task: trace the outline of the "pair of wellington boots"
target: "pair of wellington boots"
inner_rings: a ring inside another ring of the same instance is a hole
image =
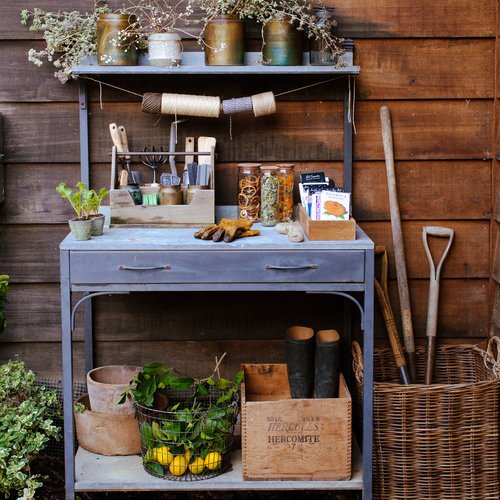
[[[286,353],[290,390],[292,399],[313,398],[334,398],[338,396],[338,392],[340,369],[340,338],[337,330],[321,330],[314,335],[313,329],[300,326],[293,326],[287,329],[286,340]]]

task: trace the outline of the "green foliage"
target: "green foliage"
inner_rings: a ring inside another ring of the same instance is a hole
[[[9,286],[8,282],[9,276],[5,275],[0,275],[0,334],[4,331],[7,326],[7,322],[5,310],[5,305],[8,301],[7,298],[7,294],[9,290]]]
[[[54,409],[57,405],[56,392],[35,384],[35,375],[32,371],[26,370],[23,361],[15,360],[0,366],[0,493],[7,499],[16,491],[19,499],[30,500],[35,498],[35,490],[42,485],[39,476],[31,474],[30,463],[45,446],[50,437],[59,437],[59,428],[54,425],[52,418],[55,413]]]
[[[75,211],[79,220],[86,220],[92,215],[98,214],[101,203],[104,197],[108,195],[109,191],[102,187],[99,192],[88,189],[86,184],[80,181],[76,184],[77,192],[68,187],[63,181],[55,188],[62,198],[67,200]]]
[[[112,12],[102,0],[95,0],[93,12],[82,13],[77,11],[65,12],[48,12],[36,7],[33,11],[21,10],[21,23],[27,25],[31,22],[30,31],[42,31],[46,46],[43,50],[38,51],[32,48],[28,53],[28,60],[38,66],[42,65],[44,61],[52,62],[57,70],[54,76],[64,83],[73,77],[71,67],[78,64],[84,59],[97,53],[96,26],[97,19],[101,13],[107,13]]]

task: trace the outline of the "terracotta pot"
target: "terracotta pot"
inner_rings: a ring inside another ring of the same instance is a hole
[[[89,240],[92,233],[93,223],[91,219],[85,220],[73,219],[68,220],[71,232],[74,239],[78,241],[82,241]]]
[[[148,38],[148,57],[149,61],[152,66],[165,67],[179,66],[181,62],[183,49],[181,41],[181,36],[177,33],[153,33]]]
[[[108,414],[135,415],[133,401],[128,401],[123,404],[117,404],[121,397],[121,395],[134,377],[138,374],[141,368],[137,366],[121,365],[109,365],[95,368],[87,373],[87,384],[90,401],[90,407],[93,412]]]
[[[302,65],[302,34],[296,28],[296,27],[287,20],[274,20],[266,23],[263,28],[263,36],[264,40],[263,57],[264,63],[268,65]]]
[[[91,236],[98,236],[102,235],[104,230],[105,216],[102,214],[98,214],[94,216],[92,216],[92,227]]]
[[[221,15],[209,21],[205,29],[205,63],[208,65],[215,65],[219,66],[230,65],[244,65],[245,37],[245,22],[232,15]]]
[[[86,409],[83,413],[75,412],[75,421],[76,433],[79,446],[90,452],[110,456],[139,455],[141,452],[139,426],[137,421],[134,416],[128,415],[117,415],[97,413],[90,410],[89,394],[85,394],[75,401],[84,405]]]

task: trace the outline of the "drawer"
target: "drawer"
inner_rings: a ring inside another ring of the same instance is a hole
[[[274,282],[286,283],[307,282],[327,283],[332,282],[364,282],[364,252],[351,250],[343,251],[325,251],[262,251],[258,252],[246,251],[208,251],[204,252],[186,251],[158,251],[130,252],[126,251],[108,252],[70,252],[71,282],[77,284],[127,283],[135,284],[158,283],[251,283]]]

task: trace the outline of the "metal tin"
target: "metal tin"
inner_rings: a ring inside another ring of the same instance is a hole
[[[160,205],[178,205],[182,204],[183,197],[182,194],[181,185],[175,186],[161,186],[158,195]]]
[[[325,42],[322,40],[317,40],[311,37],[310,46],[310,65],[335,65],[338,59],[333,55],[332,51],[327,48]],[[334,7],[323,7],[315,9],[315,15],[318,19],[316,26],[320,27],[324,27],[328,22],[332,22],[333,18]]]
[[[97,38],[97,50],[98,64],[105,66],[124,66],[137,65],[137,50],[134,41],[131,37],[124,37],[124,32],[131,24],[135,22],[136,18],[128,14],[101,14],[98,19],[96,24]]]
[[[286,20],[274,20],[266,23],[263,27],[263,39],[264,43],[263,54],[263,59],[265,64],[282,66],[293,65],[302,65],[302,35],[293,24]]]
[[[210,65],[222,66],[229,65],[244,65],[245,36],[245,23],[234,15],[221,15],[209,21],[205,29],[205,64]]]

